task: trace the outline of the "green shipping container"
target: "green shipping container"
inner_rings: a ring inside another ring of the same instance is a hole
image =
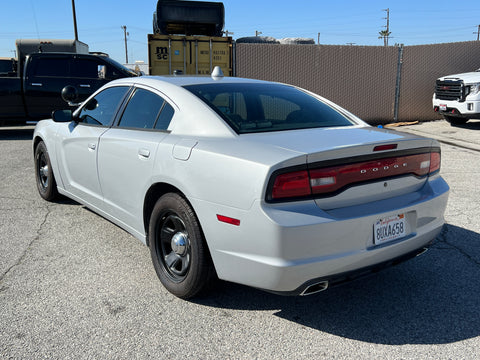
[[[193,75],[209,75],[215,66],[220,66],[225,76],[233,76],[233,64],[232,37],[226,37],[191,36],[173,35],[148,34],[149,67],[150,75],[170,75],[180,71],[184,74]]]

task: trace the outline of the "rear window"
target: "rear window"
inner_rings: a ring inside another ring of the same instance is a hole
[[[185,88],[207,103],[210,107],[223,117],[226,122],[239,134],[325,127],[351,126],[355,123],[345,115],[325,103],[305,92],[291,86],[279,84],[230,84],[206,84],[185,86]]]

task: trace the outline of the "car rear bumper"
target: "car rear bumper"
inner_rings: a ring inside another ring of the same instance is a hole
[[[342,273],[335,274],[310,280],[306,282],[293,291],[269,291],[271,292],[286,296],[309,295],[325,290],[328,288],[337,286],[351,281],[369,276],[389,267],[394,266],[418,256],[424,253],[428,250],[428,246],[434,241],[431,241],[430,243],[408,253],[386,261],[365,267]]]
[[[222,223],[204,226],[204,230],[218,276],[222,279],[288,295],[302,294],[310,285],[324,281],[332,281],[353,273],[371,268],[380,268],[417,252],[430,244],[440,232],[444,223],[443,215],[446,207],[449,189],[447,183],[438,175],[432,180],[427,181],[421,189],[414,193],[347,208],[326,211],[321,209],[312,201],[294,203],[278,206],[269,206],[259,201],[255,203],[249,211],[240,211],[229,208],[222,209],[225,215],[240,219],[240,226]],[[381,245],[374,245],[373,225],[377,220],[401,213],[406,214],[409,230],[407,236]],[[200,222],[205,223],[200,215]]]

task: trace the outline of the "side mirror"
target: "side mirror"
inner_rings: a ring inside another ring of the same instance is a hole
[[[68,103],[69,106],[77,106],[81,103],[77,103],[79,96],[78,91],[74,86],[68,85],[67,86],[63,88],[61,92],[61,96],[64,101]]]
[[[96,109],[98,105],[98,101],[94,98],[93,98],[85,105],[85,109],[91,111]]]
[[[71,122],[73,119],[73,111],[71,110],[56,110],[52,112],[52,118],[54,122]]]

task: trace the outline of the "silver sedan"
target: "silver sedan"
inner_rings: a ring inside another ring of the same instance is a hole
[[[126,230],[150,248],[153,264],[160,280],[171,293],[182,298],[190,298],[205,290],[218,278],[286,295],[312,294],[328,287],[400,262],[421,253],[438,235],[443,225],[449,187],[439,174],[441,158],[440,145],[434,140],[372,127],[338,106],[308,91],[289,85],[240,78],[175,76],[133,78],[114,81],[101,88],[75,110],[57,110],[52,119],[39,121],[34,132],[33,147],[38,191],[46,201],[55,201],[61,194],[81,203]]]

